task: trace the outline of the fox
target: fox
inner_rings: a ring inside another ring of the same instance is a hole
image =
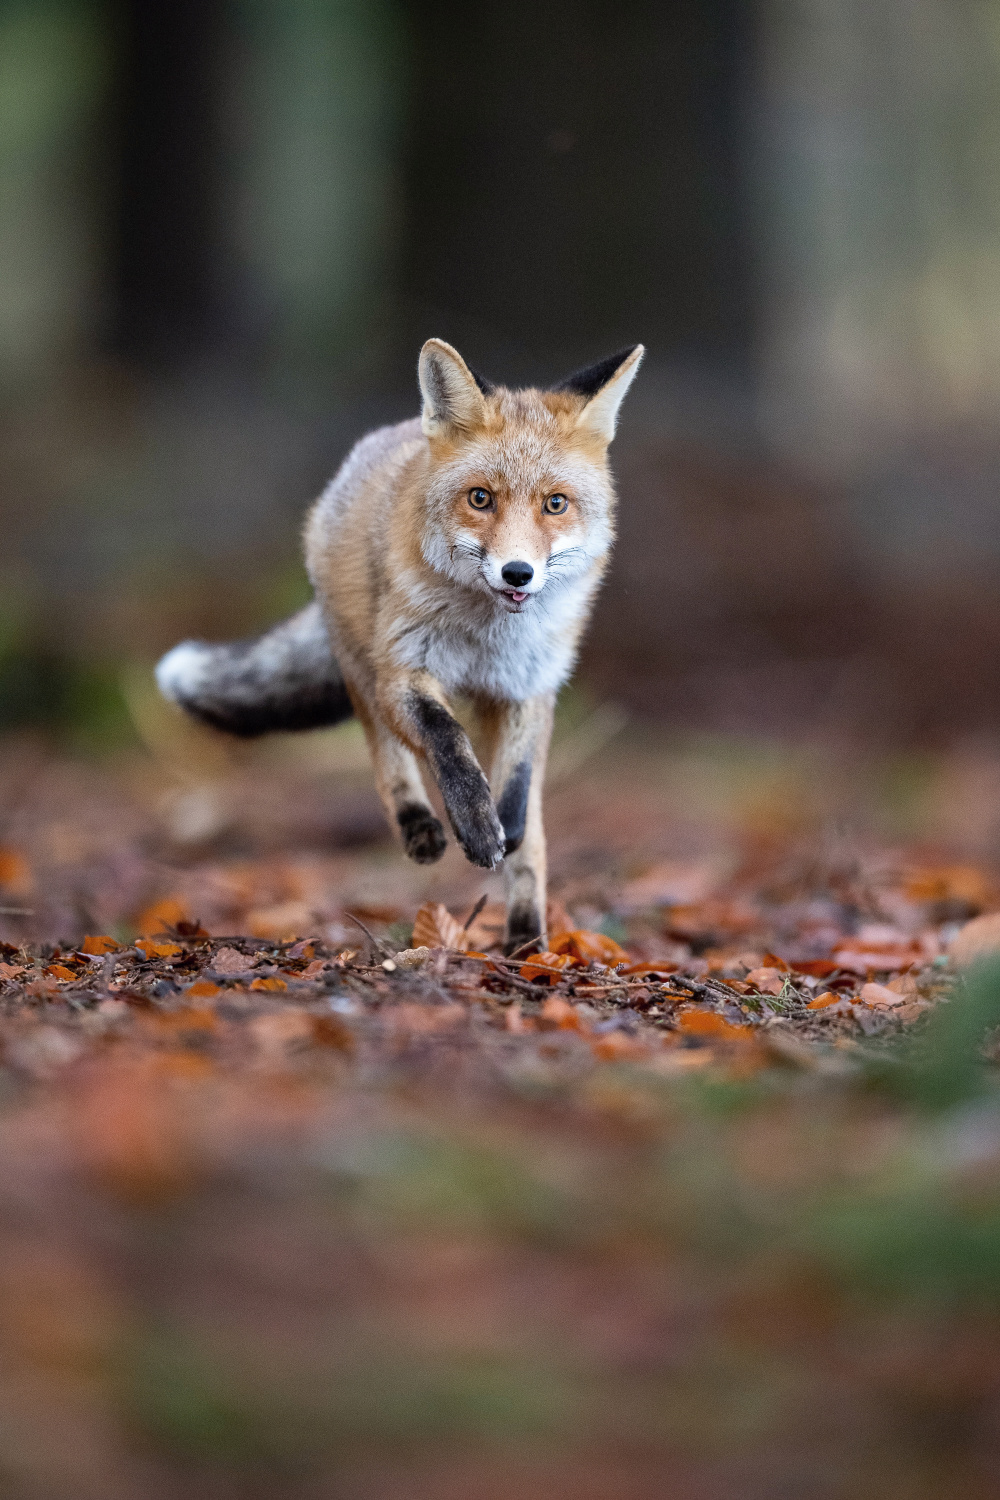
[[[155,669],[160,692],[197,719],[239,737],[328,726],[356,715],[366,735],[378,792],[391,826],[409,858],[426,865],[442,857],[448,838],[424,788],[424,770],[435,780],[453,835],[471,864],[491,871],[502,865],[506,918],[504,952],[511,954],[546,945],[546,870],[542,791],[556,696],[572,672],[615,539],[616,495],[608,457],[621,406],[646,351],[637,343],[568,376],[553,388],[507,389],[474,372],[452,345],[433,337],[422,346],[418,364],[421,417],[377,429],[358,441],[307,516],[303,552],[314,599],[291,618],[253,639],[221,644],[185,641],[166,654]],[[458,697],[470,703],[485,747],[486,775],[450,703]]]

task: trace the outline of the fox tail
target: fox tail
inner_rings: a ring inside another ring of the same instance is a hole
[[[301,730],[332,725],[352,716],[353,708],[331,648],[320,605],[314,600],[297,614],[256,638],[215,645],[197,641],[182,642],[162,658],[155,669],[159,691],[196,717],[220,730],[248,739],[275,730]]]

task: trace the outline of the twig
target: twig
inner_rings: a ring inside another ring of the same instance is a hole
[[[392,957],[391,949],[374,935],[366,925],[358,918],[350,912],[345,911],[344,915],[358,926],[367,936],[378,951],[382,951],[387,956]]]
[[[473,922],[485,906],[488,898],[485,892],[479,899],[472,909],[462,928],[462,932],[467,932]]]
[[[515,960],[520,955],[541,941],[540,936],[527,940],[509,954],[504,956],[509,960]]]
[[[32,917],[36,915],[35,910],[31,909],[12,907],[0,907],[0,916],[17,916]]]

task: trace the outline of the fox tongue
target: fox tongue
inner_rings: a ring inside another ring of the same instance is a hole
[[[511,591],[510,597],[512,598],[514,602],[521,603],[527,598],[527,592]]]

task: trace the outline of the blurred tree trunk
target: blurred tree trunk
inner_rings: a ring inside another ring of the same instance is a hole
[[[538,350],[559,350],[574,360],[639,337],[659,354],[731,359],[745,356],[752,337],[751,283],[740,168],[744,134],[742,70],[749,56],[749,8],[735,0],[679,0],[667,7],[641,0],[556,0],[470,7],[455,0],[410,0],[416,94],[407,163],[408,213],[403,289],[409,332],[454,334],[516,363]],[[530,372],[506,369],[506,378]]]
[[[118,12],[119,41],[114,119],[118,165],[116,189],[112,330],[113,346],[136,358],[156,360],[189,354],[205,346],[213,329],[218,298],[212,275],[216,251],[217,89],[225,0],[120,0]]]

